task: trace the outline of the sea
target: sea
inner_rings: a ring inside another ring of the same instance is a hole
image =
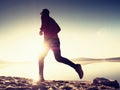
[[[84,76],[83,79],[79,79],[78,75],[77,74],[74,69],[67,65],[61,63],[55,62],[57,61],[47,62],[47,60],[46,59],[44,66],[44,78],[47,80],[77,80],[82,81],[86,80],[87,81],[91,81],[96,78],[98,77],[102,78],[106,78],[112,80],[117,80],[120,84],[120,62],[118,61],[114,62],[108,61],[99,61],[95,62],[93,61],[89,62],[91,61],[75,61],[76,65],[78,63],[82,65],[82,68],[84,72]],[[12,62],[4,63],[0,63],[0,76],[9,76],[22,77],[29,78],[34,80],[38,80],[39,79],[39,75],[38,71],[39,71],[38,67],[38,63],[37,61],[33,62],[34,61],[29,62],[31,61],[27,61],[25,62]]]

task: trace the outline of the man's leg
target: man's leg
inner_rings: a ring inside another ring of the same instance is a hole
[[[61,52],[60,49],[56,49],[54,50],[53,51],[54,55],[56,60],[59,62],[66,64],[72,67],[73,68],[75,68],[76,64],[75,64],[66,58],[61,56]]]
[[[56,60],[59,62],[66,64],[70,66],[75,69],[75,70],[78,74],[81,80],[83,77],[83,72],[82,68],[80,64],[75,64],[66,58],[65,58],[61,56],[61,52],[59,47],[55,47],[57,48],[52,49]]]
[[[39,61],[39,75],[40,81],[44,81],[44,59],[47,54],[49,50],[49,48],[44,48],[43,52],[40,54]]]

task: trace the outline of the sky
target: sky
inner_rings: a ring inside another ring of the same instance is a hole
[[[61,43],[61,47],[62,55],[69,58],[83,57],[96,58],[102,58],[119,57],[120,55],[120,35],[119,37],[120,31],[120,1],[118,0],[0,0],[0,59],[3,60],[37,60],[40,53],[42,49],[42,46],[43,36],[39,36],[39,31],[41,24],[40,17],[40,13],[44,8],[48,8],[50,11],[50,16],[54,18],[61,28],[62,29],[60,33],[59,32],[59,36]],[[52,59],[54,57],[53,56],[50,50],[50,52],[47,56]]]

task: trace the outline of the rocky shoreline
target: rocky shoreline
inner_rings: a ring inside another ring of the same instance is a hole
[[[119,90],[119,83],[115,80],[112,81],[104,78],[96,78],[92,81],[66,81],[62,80],[64,81],[60,80],[56,81],[55,80],[51,81],[46,81],[42,82],[39,84],[35,84],[33,80],[31,79],[24,78],[20,77],[2,76],[0,76],[0,90]]]

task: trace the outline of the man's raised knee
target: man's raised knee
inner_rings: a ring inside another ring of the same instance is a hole
[[[55,58],[58,62],[62,62],[62,57],[60,56],[56,56]]]

